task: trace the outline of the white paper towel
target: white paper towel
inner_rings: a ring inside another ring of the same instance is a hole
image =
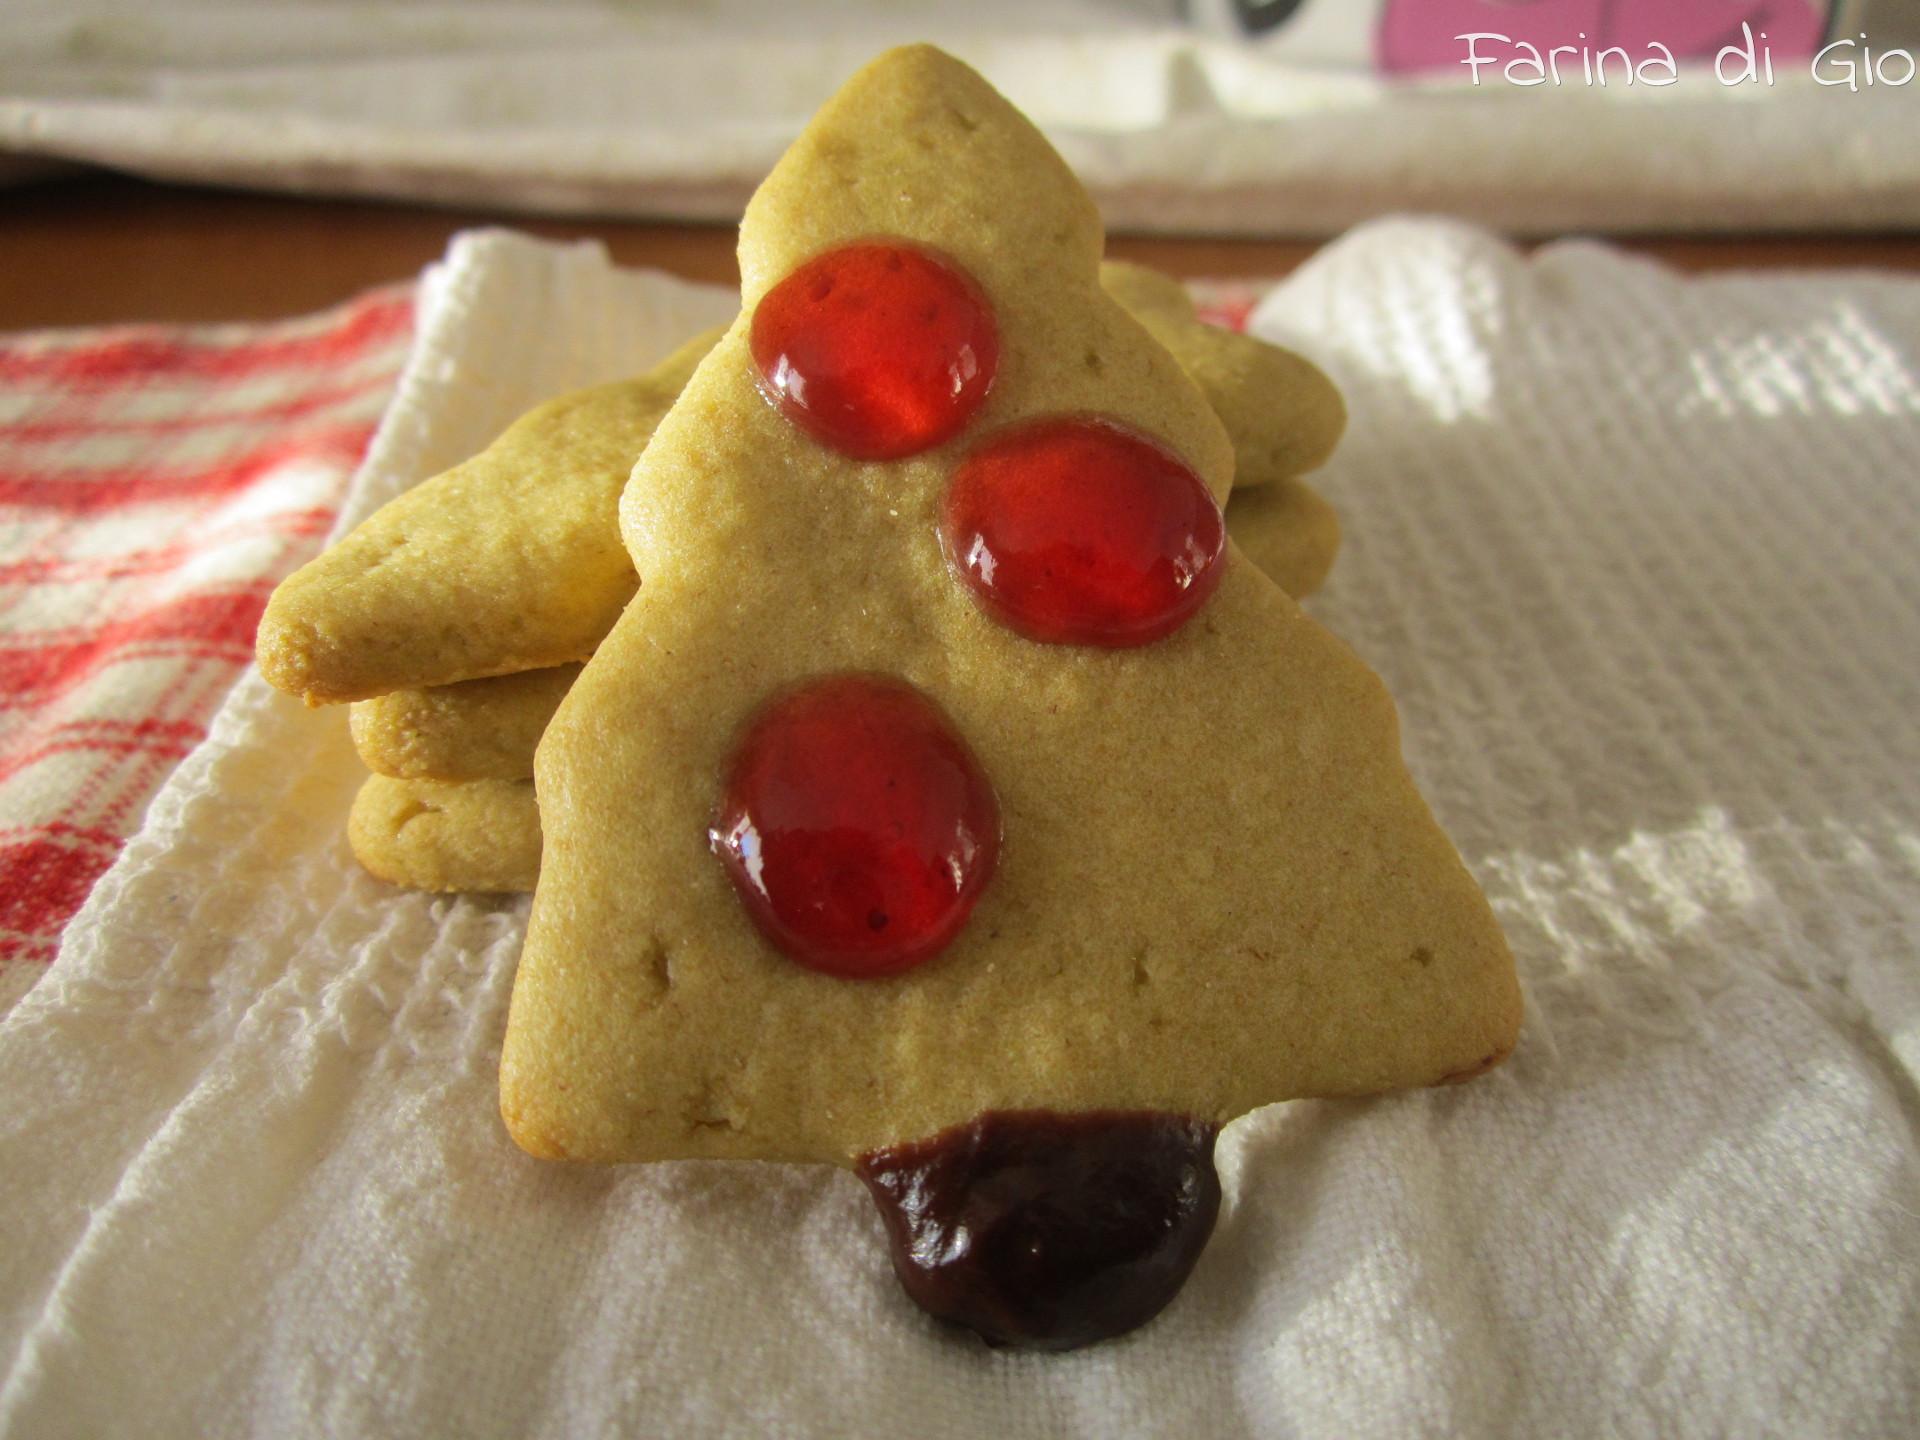
[[[1461,1089],[1264,1109],[1223,1132],[1224,1215],[1188,1289],[1156,1323],[1121,1341],[1064,1357],[993,1353],[926,1320],[896,1288],[862,1187],[842,1172],[737,1162],[567,1169],[517,1152],[496,1117],[494,1067],[525,905],[400,893],[356,872],[341,831],[359,773],[340,710],[310,711],[248,679],[71,928],[57,965],[0,1028],[0,1434],[615,1436],[1912,1436],[1920,1421],[1920,438],[1920,284],[1870,275],[1685,279],[1586,244],[1521,257],[1479,232],[1428,221],[1369,227],[1326,251],[1263,304],[1254,328],[1312,352],[1346,388],[1353,425],[1324,479],[1349,541],[1317,613],[1383,673],[1400,704],[1410,765],[1513,936],[1530,997],[1523,1043],[1506,1067]],[[463,238],[428,290],[416,354],[342,523],[482,443],[516,411],[552,392],[634,369],[732,308],[726,294],[609,269],[600,253],[491,234]]]
[[[1339,26],[1341,43],[1257,48],[1207,39],[1177,25],[1172,0],[839,0],[827,6],[736,0],[635,5],[611,0],[320,3],[165,0],[131,9],[116,0],[20,0],[0,15],[0,150],[98,162],[154,176],[323,194],[372,195],[537,211],[731,220],[816,107],[887,44],[933,39],[976,67],[1041,126],[1094,194],[1110,225],[1164,232],[1325,235],[1391,210],[1421,207],[1533,234],[1576,229],[1778,230],[1910,226],[1920,222],[1920,84],[1820,87],[1803,59],[1780,64],[1775,85],[1726,86],[1694,65],[1671,88],[1576,83],[1529,90],[1492,77],[1474,88],[1457,65],[1438,77],[1382,81],[1365,62],[1370,20]],[[1332,0],[1317,10],[1372,9],[1360,0]]]

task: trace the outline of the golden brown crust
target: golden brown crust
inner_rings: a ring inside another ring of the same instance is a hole
[[[359,790],[349,816],[348,837],[353,854],[370,873],[392,884],[436,892],[527,892],[534,889],[540,870],[541,842],[538,812],[532,782],[491,780],[462,783],[395,779],[375,774]]]
[[[481,454],[416,486],[385,506],[274,590],[261,623],[256,646],[261,671],[274,686],[316,704],[356,701],[391,692],[585,660],[612,624],[637,585],[631,561],[607,519],[653,429],[716,336],[709,332],[640,377],[565,395],[523,416]]]
[[[1145,266],[1108,260],[1101,266],[1101,284],[1136,316],[1192,376],[1234,442],[1236,462],[1234,488],[1262,487],[1321,468],[1335,449],[1347,423],[1344,400],[1330,379],[1309,360],[1283,347],[1198,321],[1192,300],[1180,283]]]
[[[451,781],[531,779],[535,748],[551,716],[582,668],[575,664],[458,682],[452,685],[398,691],[350,706],[351,731],[357,752],[371,771],[395,778]]]
[[[1319,588],[1330,572],[1340,544],[1340,527],[1336,512],[1321,496],[1302,481],[1289,479],[1251,489],[1236,488],[1224,510],[1230,536],[1241,551],[1294,599],[1302,599]]]
[[[1102,260],[1099,271],[1099,279],[1103,289],[1139,319],[1151,315],[1164,320],[1185,321],[1200,326],[1196,305],[1185,285],[1172,276],[1151,267],[1128,261]]]

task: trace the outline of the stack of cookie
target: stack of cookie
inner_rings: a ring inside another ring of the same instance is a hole
[[[1290,599],[1320,583],[1338,542],[1331,511],[1296,478],[1325,460],[1345,421],[1338,393],[1307,361],[1200,324],[1177,283],[1136,267],[1105,266],[1097,210],[1045,138],[963,63],[918,45],[881,55],[822,109],[755,195],[741,223],[742,317],[641,378],[551,401],[475,458],[397,499],[279,589],[260,628],[262,672],[312,703],[355,702],[354,740],[376,773],[356,801],[350,839],[376,875],[430,889],[535,890],[501,1053],[501,1114],[513,1139],[536,1157],[610,1163],[726,1158],[843,1164],[864,1178],[890,1232],[897,1274],[917,1303],[998,1343],[1069,1349],[1142,1325],[1177,1293],[1211,1231],[1221,1196],[1211,1157],[1218,1126],[1260,1104],[1462,1081],[1498,1063],[1518,1034],[1520,992],[1498,923],[1401,762],[1394,706],[1379,679]]]
[[[540,870],[541,833],[533,783],[535,750],[549,719],[640,583],[618,531],[619,496],[654,429],[721,332],[704,333],[642,376],[560,397],[522,417],[482,453],[400,496],[277,589],[259,628],[259,662],[270,683],[313,704],[349,703],[354,744],[372,773],[355,800],[348,831],[353,853],[371,873],[394,884],[434,891],[533,891]],[[1333,564],[1340,531],[1332,507],[1297,477],[1321,466],[1339,439],[1346,418],[1339,392],[1317,368],[1292,352],[1201,322],[1182,284],[1144,266],[1108,261],[1100,283],[1194,379],[1234,443],[1236,474],[1225,514],[1229,533],[1242,552],[1296,599],[1319,587]]]

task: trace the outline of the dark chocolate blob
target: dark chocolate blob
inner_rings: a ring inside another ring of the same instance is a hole
[[[970,1327],[993,1345],[1064,1351],[1118,1336],[1146,1323],[1173,1299],[1198,1259],[1217,1218],[1221,1190],[1211,1157],[1217,1126],[1166,1112],[991,1112],[930,1139],[861,1156],[857,1168],[885,1218],[896,1273],[912,1299],[935,1316]]]

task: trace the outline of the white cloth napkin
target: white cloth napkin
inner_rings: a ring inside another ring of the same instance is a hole
[[[1372,72],[1368,0],[1326,0],[1260,47],[1210,39],[1178,24],[1173,0],[838,0],[822,7],[770,0],[633,4],[628,0],[492,0],[484,5],[368,0],[353,5],[185,0],[19,0],[0,15],[0,151],[97,162],[159,177],[336,195],[377,195],[533,211],[732,219],[809,116],[857,68],[889,44],[932,39],[974,65],[1041,126],[1094,194],[1110,224],[1148,231],[1326,235],[1387,211],[1418,207],[1534,234],[1579,229],[1779,230],[1920,225],[1920,85],[1818,86],[1805,59],[1779,65],[1773,85],[1725,85],[1694,64],[1671,87],[1515,86],[1496,68],[1475,88],[1459,64],[1436,76],[1387,81]],[[1466,30],[1501,31],[1499,5]]]
[[[1349,541],[1317,613],[1383,673],[1400,703],[1411,768],[1498,907],[1530,988],[1524,1039],[1506,1067],[1461,1089],[1263,1109],[1222,1133],[1223,1217],[1191,1283],[1161,1319],[1127,1339],[1064,1357],[993,1353],[926,1320],[896,1288],[862,1187],[840,1171],[735,1162],[572,1169],[523,1156],[496,1118],[494,1068],[525,903],[401,893],[357,873],[341,830],[359,772],[340,710],[309,711],[247,679],[75,922],[53,970],[0,1027],[0,1435],[921,1436],[1913,1436],[1920,1423],[1920,340],[1920,284],[1869,275],[1685,279],[1584,243],[1521,257],[1484,234],[1438,222],[1386,222],[1336,244],[1267,299],[1254,328],[1312,351],[1345,386],[1353,425],[1324,479]],[[492,234],[463,237],[428,286],[417,349],[342,524],[483,442],[518,410],[549,393],[634,369],[733,307],[726,294],[610,269],[601,253]]]

